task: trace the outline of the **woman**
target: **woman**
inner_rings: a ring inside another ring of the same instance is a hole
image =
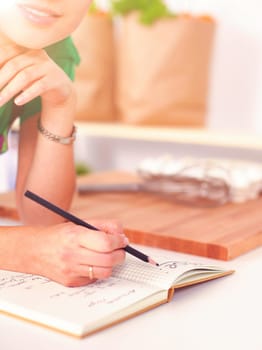
[[[18,164],[16,183],[17,208],[24,226],[14,227],[0,227],[0,269],[4,269],[42,275],[68,286],[78,286],[87,284],[98,278],[105,278],[110,276],[114,265],[121,263],[125,257],[124,248],[128,242],[119,224],[112,222],[95,223],[101,231],[90,231],[85,228],[66,222],[62,222],[61,218],[26,198],[23,193],[28,189],[34,192],[65,209],[69,208],[75,188],[75,174],[73,152],[73,145],[76,131],[73,123],[76,105],[76,97],[72,81],[74,70],[74,65],[78,63],[78,55],[69,36],[76,28],[87,11],[92,0],[9,0],[0,3],[0,148],[2,153],[7,150],[7,133],[13,121],[19,116],[21,121],[19,139]]]

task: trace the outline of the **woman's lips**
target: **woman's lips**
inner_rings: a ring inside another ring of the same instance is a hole
[[[37,6],[28,4],[19,4],[18,6],[23,16],[28,20],[33,23],[41,25],[46,25],[54,23],[61,15],[60,13],[47,8]]]

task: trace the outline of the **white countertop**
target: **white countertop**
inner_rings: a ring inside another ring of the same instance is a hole
[[[231,261],[227,262],[208,259],[178,253],[178,258],[185,258],[192,261],[199,260],[213,263],[237,270],[233,275],[176,291],[173,300],[169,303],[160,306],[143,314],[83,339],[79,340],[12,317],[0,314],[1,350],[32,350],[76,350],[89,349],[102,350],[106,349],[123,350],[148,349],[152,350],[165,349],[190,350],[194,349],[209,350],[262,350],[261,318],[262,314],[262,246]],[[0,219],[0,225],[11,223]]]

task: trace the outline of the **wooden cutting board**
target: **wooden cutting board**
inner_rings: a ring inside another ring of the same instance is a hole
[[[187,253],[224,260],[229,260],[242,254],[262,244],[262,197],[239,204],[228,204],[213,208],[205,208],[182,205],[171,198],[164,198],[156,194],[144,193],[129,193],[98,193],[86,195],[75,195],[71,212],[86,220],[97,219],[116,219],[122,222],[126,233],[131,242]],[[135,175],[116,172],[97,174],[78,179],[82,183],[129,182],[138,180]],[[0,196],[0,213],[1,217],[17,218],[14,202],[14,195],[11,193]]]

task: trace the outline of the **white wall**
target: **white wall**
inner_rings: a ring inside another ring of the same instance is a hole
[[[5,154],[0,155],[0,193],[5,191],[9,189],[14,189],[15,185],[15,177],[17,165],[17,154],[18,138],[18,134],[15,132],[10,132],[8,138],[8,142],[9,148],[8,152],[4,153]]]

